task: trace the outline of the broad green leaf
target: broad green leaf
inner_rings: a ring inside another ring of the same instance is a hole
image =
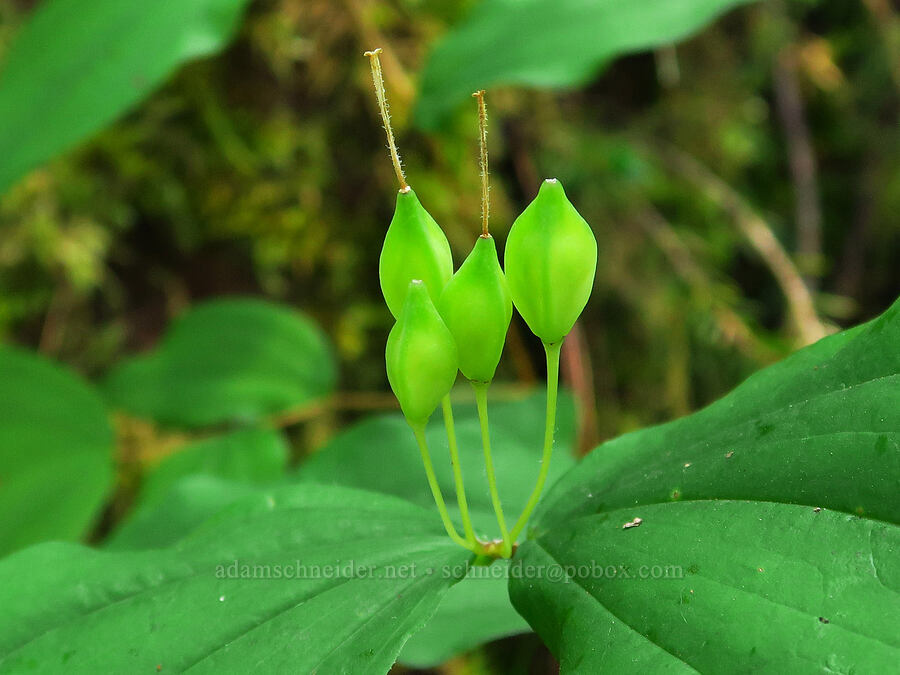
[[[148,354],[136,357],[114,369],[105,382],[105,390],[111,404],[132,414],[172,426],[197,427],[227,422],[251,422],[331,393],[334,385],[336,369],[330,349],[320,329],[305,316],[286,307],[259,300],[242,298],[212,301],[196,307],[174,322],[157,348]]]
[[[418,668],[434,667],[460,654],[491,640],[530,631],[529,624],[511,607],[507,585],[508,561],[498,560],[488,567],[472,567],[466,579],[452,587],[444,597],[437,611],[428,623],[411,637],[401,652],[400,659],[403,664]]]
[[[284,438],[278,430],[268,429],[245,429],[191,443],[164,459],[145,477],[140,491],[139,500],[142,505],[158,503],[178,480],[186,476],[201,474],[253,484],[263,484],[273,482],[284,475],[288,457],[288,448]]]
[[[561,661],[561,673],[764,672],[803,673],[892,673],[900,661],[900,529],[890,524],[808,506],[740,501],[688,501],[618,509],[562,522],[539,539],[522,545],[514,562],[509,589],[514,603]],[[636,516],[644,519],[638,528],[622,529]]]
[[[151,3],[116,0],[43,0],[0,63],[0,183],[0,194],[27,172],[78,143],[112,121],[159,86],[173,70],[185,61],[215,52],[232,36],[247,0],[155,0]]]
[[[363,421],[339,435],[301,467],[299,477],[304,480],[362,488],[394,495],[433,509],[433,500],[427,484],[418,449],[409,427],[400,415],[386,415]],[[457,654],[490,640],[528,630],[527,624],[510,605],[503,579],[468,578],[452,589],[427,627],[412,637],[401,655],[402,662],[421,667],[434,666]],[[519,401],[491,402],[489,407],[493,452],[499,488],[507,520],[514,521],[524,506],[537,478],[543,435],[545,398],[543,394],[533,394]],[[489,496],[485,475],[479,427],[473,406],[456,405],[456,427],[468,501],[477,530],[488,538],[498,537],[499,533]],[[442,418],[436,414],[429,427],[427,433],[437,475],[449,507],[457,513],[454,484]],[[556,449],[551,464],[550,482],[574,464],[571,454],[574,428],[574,410],[571,397],[563,395],[560,401]]]
[[[727,397],[695,414],[668,424],[631,434],[602,445],[558,482],[544,500],[529,543],[520,550],[523,565],[559,565],[572,571],[583,565],[679,565],[696,580],[631,580],[605,577],[561,583],[526,575],[509,583],[515,603],[563,663],[564,672],[595,672],[598,668],[644,672],[691,669],[718,672],[781,670],[785,672],[882,672],[900,660],[896,628],[900,623],[900,571],[896,558],[900,500],[900,300],[876,321],[827,338],[750,378]],[[635,517],[644,519],[638,527],[622,528]]]
[[[260,493],[263,489],[249,484],[203,474],[184,476],[178,480],[156,500],[137,506],[135,510],[113,533],[106,541],[105,545],[108,550],[137,550],[151,548],[160,548],[174,544],[196,529],[207,520],[243,498]]]
[[[417,449],[407,424],[397,415],[387,415],[361,422],[335,438],[298,472],[301,480],[345,485],[388,493],[418,502],[429,509],[434,508]],[[505,564],[499,561],[476,579],[474,573],[463,583],[453,587],[426,628],[414,634],[402,652],[402,661],[411,665],[430,667],[486,641],[528,630],[528,625],[510,605],[506,585]],[[202,475],[181,479],[167,491],[139,509],[107,542],[108,549],[125,550],[165,546],[186,535],[208,518],[242,498],[261,490],[242,483]],[[536,474],[542,434],[544,395],[536,394],[519,401],[492,403],[491,412],[497,458],[503,470],[520,477],[512,492],[516,507],[508,507],[513,518],[531,488]],[[496,525],[484,480],[478,423],[472,405],[457,405],[457,421],[464,467],[469,478],[469,494],[485,533],[496,536]],[[557,476],[574,464],[570,456],[574,414],[571,398],[563,394],[560,406],[558,444],[552,475]],[[455,504],[452,478],[446,460],[446,439],[440,420],[435,419],[429,434],[448,501]]]
[[[430,55],[423,74],[416,116],[417,123],[426,129],[440,126],[461,101],[467,100],[473,91],[501,85],[518,84],[539,87],[563,87],[581,84],[594,75],[604,64],[617,56],[679,41],[689,36],[724,12],[749,0],[526,0],[483,0],[474,9],[469,17],[439,42]]]
[[[77,376],[37,355],[10,346],[0,346],[0,555],[34,543],[50,539],[77,539],[84,535],[97,516],[113,481],[113,435],[104,404],[96,393]]]
[[[281,432],[271,429],[245,429],[191,443],[165,459],[144,477],[134,510],[107,540],[106,548],[120,550],[160,547],[173,543],[185,536],[205,520],[240,498],[258,492],[261,487],[270,487],[284,475],[288,454],[288,447]]]
[[[623,436],[599,447],[551,489],[543,502],[538,531],[578,516],[622,507],[681,499],[747,499],[819,506],[893,522],[900,522],[900,300],[882,316],[862,326],[829,337],[756,374],[723,399],[686,418]]]
[[[273,491],[239,502],[172,548],[134,553],[100,552],[72,545],[46,543],[0,561],[0,578],[17,580],[0,586],[0,672],[219,672],[386,673],[406,639],[427,620],[470,556],[446,537],[434,513],[390,497],[341,488],[303,485]]]

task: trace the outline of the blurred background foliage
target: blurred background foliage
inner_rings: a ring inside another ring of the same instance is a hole
[[[900,13],[890,0],[800,1],[742,4],[684,42],[615,59],[578,86],[543,88],[498,85],[488,91],[494,232],[501,247],[513,218],[535,194],[542,177],[557,176],[596,234],[601,251],[595,293],[564,353],[564,377],[579,401],[579,446],[584,452],[606,437],[687,413],[719,397],[750,373],[829,331],[870,318],[889,305],[900,286]],[[184,66],[148,99],[75,150],[26,176],[0,198],[0,337],[59,359],[92,378],[105,374],[122,356],[153,347],[171,319],[199,300],[235,294],[261,296],[301,308],[326,329],[338,356],[341,415],[325,415],[326,432],[363,410],[390,407],[382,351],[391,322],[376,282],[380,244],[392,213],[395,187],[363,51],[380,45],[394,124],[411,184],[445,231],[460,262],[480,231],[475,103],[450,105],[440,127],[424,130],[416,113],[418,87],[435,44],[467,21],[475,1],[253,0],[227,50]],[[542,352],[516,318],[498,378],[513,384],[535,384],[541,374]],[[447,665],[447,672],[481,672],[490,659],[527,662],[543,648],[533,635],[515,643]],[[0,61],[33,5],[30,0],[0,0]],[[450,38],[444,44],[458,62],[470,56]],[[310,448],[323,438],[318,431],[304,438]],[[541,40],[540,29],[522,39]]]
[[[900,17],[888,0],[749,4],[730,12],[687,42],[617,59],[578,89],[544,90],[500,86],[489,92],[494,230],[499,240],[545,176],[558,176],[595,230],[601,253],[596,292],[568,351],[567,378],[598,404],[587,416],[583,447],[628,429],[686,413],[724,393],[749,373],[831,328],[867,319],[891,302],[900,284],[897,214],[900,210]],[[338,346],[343,391],[384,391],[386,386],[381,355],[390,320],[374,282],[380,242],[391,214],[394,186],[362,50],[381,45],[393,115],[410,180],[447,233],[459,261],[477,234],[479,199],[474,108],[460,106],[438,132],[420,132],[413,114],[418,81],[434,43],[467,16],[474,2],[260,0],[251,3],[235,40],[223,54],[186,65],[147,101],[78,149],[27,176],[0,199],[0,329],[7,339],[33,346],[91,375],[104,372],[124,353],[153,346],[169,318],[197,299],[236,293],[262,295],[301,307],[323,324]],[[533,382],[541,359],[516,322],[501,373],[505,380]],[[0,0],[0,50],[5,50],[34,2]],[[799,272],[812,292],[810,297],[795,282]]]
[[[499,240],[545,176],[558,176],[595,230],[601,250],[597,289],[567,358],[569,381],[598,396],[589,442],[684,413],[720,396],[747,374],[829,328],[870,318],[892,300],[899,286],[900,157],[898,13],[887,1],[809,2],[750,4],[731,12],[685,43],[618,59],[577,90],[550,91],[500,86],[489,92],[494,230]],[[74,152],[29,175],[0,199],[0,329],[6,337],[74,365],[87,374],[103,373],[124,353],[153,346],[169,318],[197,299],[236,293],[262,295],[303,308],[324,326],[337,345],[344,391],[383,391],[386,387],[381,355],[390,320],[375,283],[379,246],[393,206],[393,182],[362,50],[381,45],[393,117],[410,179],[449,237],[458,261],[467,253],[478,229],[479,198],[474,107],[462,105],[438,132],[419,131],[413,114],[418,81],[434,42],[467,16],[473,2],[262,0],[251,3],[236,39],[223,54],[186,65],[148,100]],[[540,357],[517,322],[502,369],[504,380],[531,382]],[[34,2],[0,0],[0,49],[5,50]],[[807,315],[791,281],[796,268],[810,287],[816,315]],[[754,233],[772,233],[788,255],[754,243]]]

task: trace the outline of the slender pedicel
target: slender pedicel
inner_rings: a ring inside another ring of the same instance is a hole
[[[465,540],[457,531],[450,517],[435,475],[425,435],[425,424],[412,426],[419,447],[426,473],[427,479],[446,531],[452,540],[463,547],[474,552],[478,552],[476,545]]]
[[[544,343],[547,361],[547,398],[545,436],[540,471],[536,485],[523,512],[510,533],[511,540],[515,541],[526,525],[533,510],[538,502],[544,486],[549,469],[553,446],[556,413],[560,352],[562,341],[550,344]]]
[[[459,456],[450,396],[448,394],[442,400],[442,406],[451,462],[454,474],[457,499],[466,539],[470,544],[475,545],[477,541],[471,521],[468,508]]]
[[[503,543],[502,557],[510,557],[512,549],[512,540],[507,528],[497,485],[491,450],[487,406],[487,390],[489,385],[485,383],[472,382],[475,393],[481,431],[486,471],[492,503],[500,529]]]

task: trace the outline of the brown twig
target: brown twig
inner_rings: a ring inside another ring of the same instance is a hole
[[[377,411],[392,410],[399,407],[395,397],[391,394],[386,392],[340,392],[331,396],[317,399],[302,404],[272,416],[268,420],[268,426],[275,428],[286,428],[307,421],[325,413],[337,410],[350,411]]]
[[[39,340],[38,350],[46,355],[57,356],[62,345],[66,325],[65,316],[67,312],[71,292],[65,277],[61,275],[51,296],[46,312]]]
[[[810,265],[815,271],[822,256],[822,218],[817,177],[817,165],[810,134],[806,119],[798,74],[797,61],[791,48],[787,47],[778,54],[773,69],[773,78],[776,108],[786,138],[789,163],[794,188],[795,222],[797,234],[796,250],[801,262],[808,270],[804,277],[808,286],[814,289],[817,284],[817,275],[809,270]]]
[[[874,18],[875,26],[879,33],[884,44],[890,66],[892,77],[896,86],[900,90],[900,31],[898,15],[896,11],[892,6],[890,0],[862,0]]]
[[[700,189],[710,200],[731,215],[740,232],[766,265],[779,285],[786,299],[794,331],[803,344],[811,344],[831,332],[819,318],[815,310],[812,296],[797,269],[765,220],[735,190],[693,157],[679,150],[667,149],[662,151],[661,156],[673,170]]]
[[[507,150],[510,157],[517,182],[522,192],[522,197],[530,202],[536,195],[541,183],[538,170],[530,153],[530,149],[534,144],[528,133],[518,121],[513,119],[505,120],[504,128]]]
[[[640,207],[637,223],[647,234],[664,255],[676,273],[692,291],[710,299],[713,317],[724,339],[755,360],[766,363],[775,357],[775,352],[758,339],[752,330],[740,315],[725,303],[717,299],[714,289],[714,284],[670,222],[654,207],[648,203],[643,203]]]
[[[266,424],[271,428],[285,428],[311,420],[322,415],[338,411],[363,412],[385,412],[399,409],[399,404],[392,393],[384,392],[338,392],[333,395],[312,400],[271,416],[267,419]],[[491,397],[497,400],[516,400],[528,394],[531,390],[529,386],[496,384],[491,386]],[[465,387],[458,393],[450,393],[454,402],[470,401],[469,391]]]
[[[345,0],[345,4],[356,25],[359,36],[363,44],[372,44],[389,45],[380,48],[386,78],[390,81],[394,99],[398,102],[400,107],[404,109],[411,105],[415,95],[415,89],[412,79],[403,66],[401,61],[390,47],[390,43],[366,14],[368,8],[363,8],[361,0]]]
[[[518,382],[525,386],[533,386],[537,381],[537,374],[524,339],[522,324],[517,321],[513,321],[508,332],[505,352],[511,358]]]
[[[583,330],[579,322],[576,323],[564,342],[562,352],[563,367],[576,399],[579,422],[577,426],[577,435],[575,449],[577,456],[585,455],[596,446],[599,438],[596,404],[596,396],[593,378],[593,369]]]
[[[661,86],[667,89],[674,89],[680,82],[681,76],[677,50],[674,44],[670,44],[659,47],[654,51],[657,79]]]
[[[878,192],[876,178],[880,169],[878,155],[870,148],[863,163],[863,170],[859,172],[856,199],[856,207],[851,227],[845,236],[834,286],[838,294],[850,298],[859,299],[862,292],[867,250],[870,244],[871,231],[878,200]]]

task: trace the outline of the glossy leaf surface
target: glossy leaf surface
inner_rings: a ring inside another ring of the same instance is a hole
[[[561,660],[563,672],[623,671],[628,672],[723,672],[776,669],[792,672],[883,672],[900,661],[900,570],[896,553],[900,546],[900,348],[900,301],[875,321],[827,338],[754,375],[730,395],[687,418],[627,435],[602,445],[555,485],[544,502],[517,564],[541,570],[543,578],[526,573],[509,582],[515,604]],[[614,570],[651,570],[677,568],[682,574],[661,578],[630,577]]]
[[[17,580],[0,588],[0,672],[139,672],[143,671],[198,672],[387,672],[407,637],[427,620],[455,578],[446,572],[465,564],[468,554],[447,539],[433,513],[393,498],[350,490],[306,485],[261,494],[236,504],[188,538],[171,548],[133,553],[99,552],[73,545],[51,543],[25,550],[0,562],[0,578]]]
[[[900,528],[881,522],[812,507],[760,502],[692,501],[627,508],[579,518],[523,546],[516,562],[523,575],[510,581],[512,600],[561,661],[561,672],[686,672],[719,673],[776,671],[798,673],[827,672],[889,672],[900,660],[900,641],[896,628],[900,623],[900,567],[896,553],[900,544]],[[622,529],[636,516],[644,519],[638,528]]]

